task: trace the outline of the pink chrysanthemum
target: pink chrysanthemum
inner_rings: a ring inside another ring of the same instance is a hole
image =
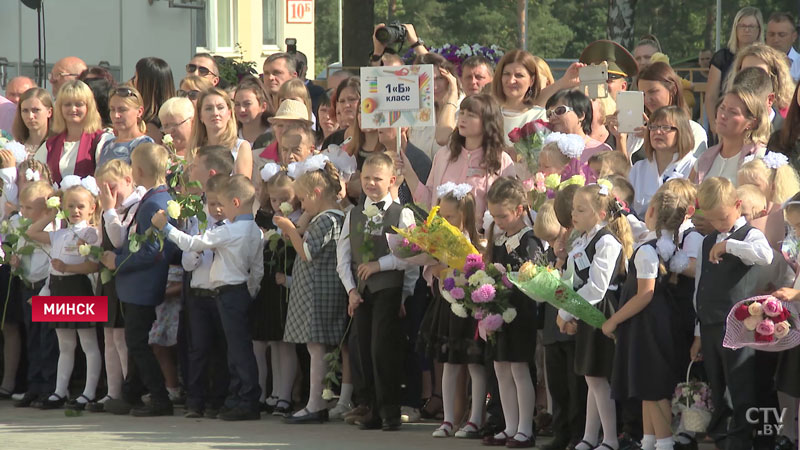
[[[487,284],[482,285],[472,292],[471,297],[474,303],[485,303],[490,302],[495,298],[496,290],[493,285]]]

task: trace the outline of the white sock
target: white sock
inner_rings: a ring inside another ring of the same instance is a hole
[[[104,328],[104,340],[105,344],[104,353],[108,391],[107,395],[116,399],[120,398],[123,379],[122,368],[120,358],[114,340],[113,328]]]
[[[655,450],[656,440],[656,439],[655,435],[648,435],[644,434],[642,439],[641,442],[641,449],[644,450]]]
[[[259,401],[263,403],[266,398],[266,386],[267,370],[266,351],[268,343],[264,341],[252,341],[254,354],[257,365],[258,373],[258,383],[261,389],[261,393]],[[273,387],[276,383],[275,374],[273,369]],[[275,348],[271,353],[275,354]]]
[[[500,396],[501,403],[506,425],[504,432],[506,436],[512,437],[517,433],[517,429],[519,422],[519,407],[518,403],[517,390],[511,370],[511,363],[495,361],[494,364]],[[498,433],[494,438],[499,439],[503,438],[503,433]]]
[[[587,377],[587,384],[591,383],[589,389],[594,389],[595,400],[600,420],[602,424],[604,438],[602,442],[614,449],[619,448],[616,425],[616,406],[614,401],[611,397],[610,385],[608,379],[603,377]]]
[[[601,423],[594,391],[591,387],[590,380],[594,377],[585,377],[588,389],[587,392],[586,413],[585,430],[582,440],[592,444],[588,446],[582,442],[575,446],[576,450],[592,450],[598,443],[598,437]]]
[[[483,411],[486,399],[486,371],[484,366],[480,364],[469,364],[468,368],[471,380],[471,391],[472,397],[471,408],[471,412],[469,421],[480,427],[483,422]]]
[[[672,450],[674,446],[674,442],[672,437],[670,435],[670,437],[658,439],[655,444],[655,448],[658,450]]]
[[[517,393],[517,402],[519,410],[519,416],[517,432],[523,434],[528,438],[533,437],[533,424],[535,404],[535,391],[530,374],[530,369],[528,363],[514,362],[510,364]],[[517,440],[523,441],[527,439],[521,436],[517,436]]]
[[[442,386],[442,397],[444,422],[455,423],[455,393],[458,376],[462,366],[460,365],[448,363],[444,363],[443,367]]]
[[[324,377],[327,370],[327,366],[324,360],[325,346],[319,343],[307,343],[308,350],[310,355],[310,371],[309,378],[310,382],[309,393],[309,399],[305,408],[310,414],[321,410],[325,408],[325,402],[322,398],[323,382]],[[304,415],[299,412],[294,416]]]
[[[69,383],[73,369],[75,356],[74,355],[77,344],[77,334],[75,329],[56,328],[56,332],[59,349],[59,356],[57,370],[56,388],[54,394],[48,398],[53,401],[57,400],[56,396],[63,397],[67,397],[68,391]]]
[[[86,380],[83,395],[87,398],[94,400],[96,395],[96,390],[99,380],[102,368],[102,358],[98,342],[96,328],[84,328],[77,331],[81,346],[86,356]],[[83,397],[77,400],[82,403],[86,401]]]
[[[292,396],[292,392],[298,365],[297,354],[295,344],[283,342],[278,343],[280,355],[280,376],[281,384],[279,388],[278,396],[280,400],[291,402]]]
[[[354,389],[353,384],[349,383],[344,383],[341,385],[340,396],[337,404],[348,405],[351,403],[352,395]]]
[[[18,324],[4,323],[3,338],[4,344],[3,348],[4,354],[4,372],[2,382],[0,386],[7,391],[13,393],[15,386],[15,381],[21,354],[21,348],[22,344],[19,325]]]
[[[114,343],[119,357],[122,370],[122,374],[123,380],[127,376],[128,366],[128,351],[126,342],[124,334],[124,328],[113,328]]]

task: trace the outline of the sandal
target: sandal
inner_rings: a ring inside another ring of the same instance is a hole
[[[51,395],[44,399],[41,403],[40,409],[46,410],[49,409],[55,409],[63,407],[66,402],[66,397],[59,396],[58,394],[52,393]],[[55,396],[57,400],[50,400],[50,396]]]
[[[85,405],[85,409],[90,412],[105,412],[105,401],[115,400],[111,396],[107,395],[100,400],[95,402],[91,402]]]
[[[445,421],[432,433],[432,437],[438,438],[451,437],[453,429],[453,424],[447,421]]]
[[[455,438],[470,439],[478,439],[480,436],[480,427],[473,423],[468,420],[465,425],[455,433]]]
[[[424,419],[432,419],[443,418],[443,411],[442,396],[439,394],[432,394],[430,398],[427,399],[423,407],[420,411],[421,417]],[[428,408],[431,406],[434,399],[438,399],[439,404],[437,408],[432,411]]]
[[[82,394],[77,397],[67,402],[66,405],[67,409],[76,410],[80,411],[86,409],[87,405],[95,403],[95,399],[90,399],[83,394]],[[79,402],[78,399],[83,398],[86,402]]]
[[[280,399],[276,404],[271,415],[276,416],[285,417],[292,413],[292,406],[290,402],[286,400]]]

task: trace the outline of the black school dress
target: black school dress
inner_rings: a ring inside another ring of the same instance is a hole
[[[578,319],[577,332],[575,336],[576,345],[575,354],[575,374],[585,376],[610,378],[612,374],[614,354],[614,341],[604,335],[600,329],[591,326]],[[590,269],[596,250],[595,246],[602,237],[611,234],[607,229],[601,228],[586,245],[584,252],[590,264],[581,271],[575,266],[575,277],[581,280],[581,286],[588,282]],[[616,311],[618,303],[618,291],[609,288],[620,281],[620,276],[613,278],[602,300],[595,306],[608,318]],[[614,268],[614,274],[619,274],[620,258]]]
[[[280,272],[290,276],[296,255],[295,249],[281,238],[273,242],[267,241],[264,246],[264,275],[261,280],[261,287],[251,308],[251,327],[252,339],[258,341],[283,341],[288,305],[289,290],[275,282],[275,275]],[[260,225],[266,225],[265,230],[278,230],[272,221],[273,214],[264,215],[264,220],[259,220]]]
[[[618,326],[616,333],[616,351],[614,357],[614,367],[611,385],[613,398],[620,401],[631,399],[647,401],[657,401],[671,398],[678,380],[675,364],[672,319],[672,299],[669,291],[665,287],[668,282],[669,273],[665,275],[658,274],[652,299],[644,309]],[[637,268],[635,262],[637,256],[648,248],[652,249],[651,257],[658,263],[658,256],[656,252],[656,240],[652,240],[637,248],[629,264],[627,278],[622,288],[620,302],[620,308],[637,294],[638,288]]]
[[[800,346],[787,350],[779,353],[775,381],[777,390],[795,397],[800,397]],[[800,289],[800,277],[796,277],[793,287],[795,289]]]
[[[690,360],[690,349],[694,339],[696,317],[694,302],[695,278],[679,274],[675,283],[671,280],[663,285],[666,290],[669,300],[672,331],[673,353],[675,358],[674,363],[675,371],[683,377],[687,371]],[[690,228],[681,233],[680,247],[682,248],[686,237],[696,232],[696,228]]]
[[[51,272],[49,279],[49,288],[51,296],[94,296],[94,291],[92,284],[88,275],[82,274],[56,275]],[[67,256],[73,256],[78,254],[78,241],[83,234],[88,232],[85,225],[73,227],[63,229],[50,233],[51,239],[52,257],[57,258],[62,255]],[[94,322],[51,322],[51,328],[57,328],[78,329],[95,327],[98,324]],[[56,254],[57,245],[54,241],[56,235],[59,235],[59,244],[62,253]],[[97,235],[89,233],[93,240],[90,244],[97,244]],[[73,233],[65,238],[63,234]]]
[[[463,364],[483,364],[485,360],[485,344],[483,340],[476,337],[477,321],[470,316],[462,318],[455,315],[450,308],[450,303],[445,300],[441,294],[439,280],[435,278],[432,290],[432,299],[423,317],[417,342],[417,351],[440,363]]]
[[[98,296],[107,296],[108,304],[108,321],[102,324],[104,328],[124,328],[124,314],[122,310],[122,306],[116,291],[116,284],[113,277],[107,283],[103,283],[98,278]],[[113,251],[114,247],[110,240],[106,231],[104,218],[102,225],[103,235],[102,247],[104,251]],[[126,209],[123,217],[127,214],[128,210]]]
[[[493,361],[504,362],[521,362],[534,363],[537,333],[537,303],[514,287],[511,293],[510,302],[517,312],[517,316],[512,322],[505,324],[495,333],[494,338],[487,346],[487,354]],[[512,271],[518,270],[523,263],[530,260],[540,260],[544,251],[541,241],[533,235],[533,230],[529,227],[525,227],[519,232],[512,236],[502,236],[495,240],[492,253],[492,263],[501,263],[504,267],[510,266]]]

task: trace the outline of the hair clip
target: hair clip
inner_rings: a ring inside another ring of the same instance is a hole
[[[441,198],[451,193],[456,200],[461,201],[466,195],[470,193],[473,188],[473,186],[466,183],[456,184],[452,182],[448,182],[444,184],[437,187],[437,197]]]
[[[777,152],[767,152],[762,159],[762,160],[767,167],[774,170],[779,168],[789,163],[789,158],[785,154]]]
[[[32,182],[40,181],[41,177],[39,171],[31,169],[32,168],[27,168],[25,172],[25,177],[27,181],[34,181]]]
[[[599,188],[598,194],[602,196],[608,196],[610,193],[608,187],[604,185],[599,185],[600,189]]]

